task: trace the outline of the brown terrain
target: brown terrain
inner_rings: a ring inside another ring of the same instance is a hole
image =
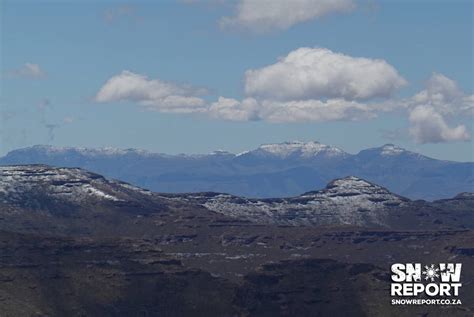
[[[344,223],[327,225],[290,225],[257,221],[227,215],[225,209],[217,212],[204,207],[201,194],[198,199],[191,195],[164,195],[148,192],[120,182],[107,180],[98,175],[75,169],[57,169],[44,166],[20,166],[1,169],[0,174],[0,316],[350,316],[472,316],[474,312],[474,196],[467,193],[454,198],[431,202],[404,200],[404,205],[372,210],[383,215],[381,225]],[[406,263],[419,262],[424,264],[454,262],[463,263],[461,296],[462,305],[444,306],[392,306],[390,294],[390,265],[397,262]]]

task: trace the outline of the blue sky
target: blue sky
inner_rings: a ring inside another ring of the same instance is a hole
[[[338,0],[339,7],[331,7],[326,0],[308,0],[299,8],[291,8],[293,2],[286,2],[285,15],[266,16],[267,10],[250,5],[252,21],[246,14],[243,2],[203,1],[115,2],[110,1],[2,1],[1,6],[1,154],[16,148],[38,144],[73,146],[140,148],[169,153],[205,153],[217,149],[239,152],[266,143],[294,140],[314,140],[339,147],[353,153],[365,148],[391,143],[437,158],[472,162],[473,154],[473,3],[469,1],[362,1]],[[304,52],[309,64],[301,65],[303,56],[301,48],[307,48]],[[306,16],[290,14],[299,10],[310,13]]]

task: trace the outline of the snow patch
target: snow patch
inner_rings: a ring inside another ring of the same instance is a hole
[[[387,144],[383,146],[382,149],[381,155],[389,156],[392,155],[398,155],[403,153],[407,151],[406,150],[402,148],[392,144]]]

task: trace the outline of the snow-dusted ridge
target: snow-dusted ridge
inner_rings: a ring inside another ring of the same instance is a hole
[[[225,194],[217,194],[208,193],[187,195],[187,199],[201,204],[210,210],[237,218],[241,218],[264,223],[272,223],[296,225],[365,225],[369,224],[384,225],[384,219],[390,209],[402,206],[410,201],[406,198],[393,194],[384,188],[353,176],[335,180],[328,184],[326,188],[320,191],[308,192],[300,196],[280,199],[248,199]]]
[[[370,148],[362,151],[359,153],[370,151],[379,155],[383,157],[394,157],[403,155],[405,156],[409,156],[413,158],[422,159],[431,159],[427,157],[418,153],[410,151],[396,145],[392,144],[386,144],[380,147],[372,148]]]
[[[414,202],[397,195],[382,187],[360,178],[351,176],[334,180],[323,189],[318,191],[311,191],[295,197],[267,199],[252,199],[219,193],[160,194],[151,192],[120,181],[109,180],[99,175],[77,168],[62,168],[43,165],[16,165],[12,166],[0,166],[0,206],[17,206],[43,210],[49,209],[69,211],[68,206],[84,207],[88,210],[102,210],[100,206],[108,207],[113,206],[124,207],[136,212],[163,210],[167,208],[193,208],[198,212],[202,212],[200,205],[211,211],[242,220],[248,220],[252,222],[285,225],[319,225],[380,226],[390,226],[392,220],[411,208],[420,206],[420,202]],[[473,193],[463,193],[453,198],[459,200],[472,199]]]
[[[398,155],[402,153],[406,152],[406,150],[402,148],[392,144],[387,144],[381,147],[381,154],[384,155]]]
[[[253,150],[246,151],[236,154],[222,150],[217,150],[213,151],[208,154],[179,154],[175,155],[153,152],[145,150],[131,148],[127,149],[108,147],[97,148],[77,147],[59,147],[47,145],[37,145],[30,147],[19,149],[12,152],[29,152],[31,151],[41,153],[45,155],[64,155],[73,153],[89,157],[106,156],[138,155],[144,157],[191,157],[189,158],[222,155],[234,156],[237,157],[247,154],[262,156],[271,156],[283,159],[295,155],[301,158],[309,158],[321,155],[329,157],[345,157],[351,155],[338,148],[313,141],[307,142],[293,141],[288,142],[268,144],[264,144]]]
[[[274,157],[283,159],[295,156],[301,158],[306,159],[318,156],[335,157],[345,157],[350,155],[339,148],[330,146],[313,141],[308,142],[292,141],[293,142],[288,142],[273,144],[264,144],[254,150],[240,153],[236,156],[253,155],[264,157]]]
[[[0,201],[9,202],[19,202],[25,199],[25,195],[36,195],[43,193],[49,197],[62,199],[71,202],[78,202],[94,200],[111,201],[117,202],[122,201],[126,201],[129,197],[128,193],[133,192],[149,195],[150,192],[123,182],[108,180],[101,176],[78,168],[60,168],[43,165],[17,165],[15,166],[0,166]]]
[[[37,145],[15,150],[8,153],[6,157],[10,155],[27,155],[27,153],[48,157],[58,158],[78,155],[91,158],[97,158],[104,157],[109,158],[125,156],[135,156],[143,158],[180,158],[197,159],[209,157],[224,156],[239,159],[243,157],[253,157],[285,160],[290,159],[310,160],[314,158],[323,159],[343,159],[355,156],[337,147],[326,145],[316,141],[303,142],[299,141],[292,141],[279,143],[263,144],[256,149],[244,151],[237,154],[222,150],[213,151],[207,154],[167,154],[132,148],[125,149],[110,147],[95,148],[79,147],[59,147],[47,145]],[[386,144],[382,146],[368,149],[362,151],[370,151],[384,157],[391,156],[396,156],[404,154],[426,158],[425,156],[412,152],[406,150],[398,146],[391,144]]]

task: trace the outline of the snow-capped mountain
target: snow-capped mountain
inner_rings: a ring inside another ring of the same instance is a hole
[[[224,151],[215,151],[209,154],[189,155],[169,155],[134,149],[123,149],[105,148],[97,149],[43,146],[35,146],[12,151],[0,159],[0,165],[19,164],[44,164],[62,167],[80,167],[116,179],[158,192],[178,193],[183,192],[224,192],[239,196],[254,197],[285,197],[298,195],[303,192],[322,188],[333,179],[353,175],[385,187],[397,194],[414,199],[424,199],[428,200],[452,197],[458,193],[471,191],[474,187],[474,162],[465,163],[436,160],[402,148],[392,144],[387,144],[380,147],[363,150],[356,154],[350,154],[338,148],[316,142],[301,142],[295,141],[276,144],[265,144],[256,149],[235,154]]]
[[[420,160],[432,160],[432,159],[415,152],[409,151],[396,145],[392,144],[387,144],[376,148],[372,148],[360,151],[356,156],[363,159],[368,158],[380,158],[378,157],[387,158],[399,158],[403,157],[408,158]]]
[[[391,193],[386,189],[356,177],[351,176],[331,181],[324,190],[308,192],[297,197],[277,199],[248,199],[225,194],[198,194],[186,196],[188,200],[198,203],[213,211],[230,216],[265,223],[271,223],[291,225],[385,225],[385,220],[388,210],[405,205],[410,200]]]
[[[349,154],[338,148],[319,143],[320,142],[304,142],[295,141],[291,142],[286,142],[278,144],[265,144],[254,150],[250,151],[246,151],[238,154],[239,157],[254,156],[263,158],[294,159],[310,159],[318,157],[333,158],[341,158],[349,156]]]

